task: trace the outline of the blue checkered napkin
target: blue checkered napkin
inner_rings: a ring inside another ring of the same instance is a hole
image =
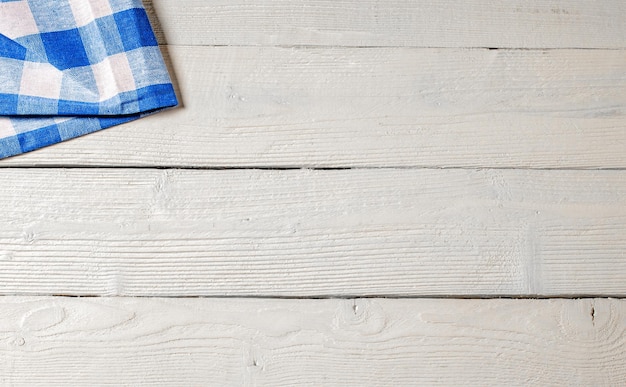
[[[0,158],[16,155],[139,118],[154,111],[177,105],[174,91],[146,13],[140,0],[0,0]]]

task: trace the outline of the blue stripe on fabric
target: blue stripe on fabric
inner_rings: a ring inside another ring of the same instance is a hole
[[[78,29],[72,29],[70,30],[60,31],[54,32],[42,33],[41,37],[49,63],[61,70],[85,66],[89,66],[91,64],[88,57],[81,37]]]
[[[60,135],[63,140],[67,140],[97,131],[103,129],[97,117],[81,117],[79,118],[74,118],[57,124],[58,130]]]
[[[22,150],[19,142],[16,136],[13,136],[5,138],[0,138],[0,159],[16,155],[22,153]]]
[[[126,55],[130,64],[136,87],[141,88],[151,85],[158,84],[171,83],[168,73],[164,71],[165,65],[163,61],[161,52],[158,46],[154,46],[150,47],[142,47],[126,53]]]
[[[2,57],[20,60],[25,60],[27,51],[25,47],[19,44],[5,36],[0,33],[0,57]]]
[[[0,95],[14,95],[19,94],[23,74],[24,62],[18,59],[6,58],[0,57]],[[4,101],[5,103],[14,105],[15,107],[16,102],[12,97],[8,97],[8,100]],[[0,113],[6,110],[6,105],[2,104],[2,100],[0,100]]]
[[[94,21],[77,29],[83,41],[90,43],[85,48],[86,55],[90,63],[101,63],[108,55],[105,42],[106,38],[100,39],[94,39],[94,37],[101,35],[101,30],[99,29],[96,21]]]
[[[102,128],[107,128],[111,127],[132,121],[143,116],[139,114],[134,114],[132,115],[122,116],[100,117],[98,118]]]
[[[116,13],[113,15],[125,50],[130,51],[140,47],[151,46],[157,46],[158,44],[155,36],[152,31],[147,14],[143,9],[134,8],[128,10]]]
[[[68,0],[28,0],[28,4],[37,25],[40,34],[53,31],[61,31],[71,29],[76,26],[71,7]]]
[[[85,116],[108,115],[124,115],[140,113],[163,108],[176,106],[178,103],[173,86],[170,84],[162,84],[158,85],[151,85],[137,90],[121,93],[116,97],[100,103],[87,103],[78,101],[58,100],[58,114],[61,116]]]
[[[58,105],[58,114],[61,116],[93,116],[99,114],[100,104],[98,103],[93,103],[77,101],[59,100]]]
[[[41,115],[45,115],[56,114],[58,110],[58,99],[53,99],[23,95],[20,95],[18,98],[17,115],[28,115],[35,111]]]
[[[98,18],[95,23],[101,36],[108,56],[114,55],[119,53],[124,52],[124,46],[121,35],[113,15]]]
[[[0,94],[0,110],[3,115],[16,115],[18,114],[17,110],[18,106],[18,95],[12,94]]]
[[[95,103],[99,103],[99,95],[95,77],[90,65],[84,67],[71,68],[63,71],[63,78],[61,84],[61,90],[59,99],[63,100],[74,101],[78,100],[84,102]]]
[[[11,137],[0,139],[0,158],[10,157],[18,154],[30,151],[63,141],[78,137],[115,126],[133,121],[146,116],[151,112],[120,116],[102,117],[74,117],[66,121],[46,126],[40,129],[23,132]],[[42,117],[37,120],[46,121],[52,120],[52,117]],[[20,118],[16,126],[20,126],[19,121],[27,121]]]
[[[22,152],[28,152],[49,145],[57,143],[61,141],[57,126],[55,124],[50,126],[44,127],[39,129],[18,134],[17,136]]]
[[[158,85],[152,85],[137,90],[137,96],[138,98],[140,111],[144,112],[162,107],[169,107],[176,106],[178,102],[172,84],[160,84]]]
[[[127,92],[123,92],[116,96],[111,99],[107,100],[101,107],[100,114],[105,115],[111,115],[113,111],[118,111],[122,114],[132,114],[139,113],[140,111],[139,103],[137,99],[137,90],[132,90]]]
[[[43,63],[49,63],[45,52],[45,48],[42,40],[40,34],[35,34],[33,35],[29,35],[14,39],[16,42],[23,46],[27,49],[26,56],[25,60],[30,62]]]

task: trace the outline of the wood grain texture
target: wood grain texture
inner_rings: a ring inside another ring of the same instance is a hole
[[[184,107],[18,157],[1,161],[0,166],[50,165],[216,167],[230,166],[327,167],[391,167],[622,168],[626,168],[626,51],[596,50],[550,50],[546,51],[502,50],[387,49],[383,48],[359,49],[296,49],[240,47],[166,47],[166,52],[176,75]]]
[[[365,46],[551,48],[626,48],[626,3],[620,0],[583,0],[573,1],[551,0],[516,0],[501,2],[486,0],[428,0],[424,1],[402,0],[255,0],[147,0],[146,5],[150,11],[161,42],[178,45],[266,45]]]
[[[303,297],[420,296],[626,296],[626,2],[619,0],[414,1],[410,0],[144,0],[184,107],[19,157],[0,161],[0,295],[110,295],[119,297],[0,297],[0,386],[76,385],[363,386],[457,385],[626,386],[626,299],[307,299]],[[340,170],[196,170],[205,167],[367,168]],[[32,166],[146,167],[137,169],[37,169]],[[127,298],[118,296],[160,296],[192,298]],[[232,297],[285,297],[290,299]]]
[[[176,296],[236,296],[465,295],[518,295],[603,294],[626,295],[626,171],[416,170],[383,169],[322,171],[302,170],[280,171],[240,170],[210,171],[197,170],[49,169],[5,169],[0,172],[0,293],[5,294],[40,294]]]
[[[496,385],[519,386],[618,386],[626,384],[626,301],[613,299],[547,300],[408,300],[372,299],[340,300],[264,300],[238,299],[28,298],[2,297],[0,303],[0,384],[11,386],[67,385],[232,386],[373,386],[454,385],[475,386]]]

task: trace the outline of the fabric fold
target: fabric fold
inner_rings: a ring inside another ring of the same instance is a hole
[[[136,119],[178,104],[174,90],[146,12],[140,0],[0,0],[0,158],[16,155]]]

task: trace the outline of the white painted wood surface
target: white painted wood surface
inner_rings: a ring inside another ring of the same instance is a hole
[[[366,49],[342,48],[290,49],[271,47],[167,47],[177,77],[184,108],[161,114],[12,159],[0,161],[0,166],[50,165],[217,167],[229,166],[298,167],[395,166],[543,168],[626,168],[626,50],[551,50],[545,51],[370,48]]]
[[[475,386],[496,385],[519,386],[620,386],[626,384],[626,301],[613,299],[555,300],[401,300],[379,299],[336,300],[166,299],[98,298],[27,298],[1,297],[0,305],[0,366],[11,371],[0,374],[0,383],[9,386],[66,385],[231,386],[381,386],[454,385]]]
[[[184,107],[15,158],[0,161],[0,386],[101,385],[365,386],[372,385],[535,385],[626,386],[626,301],[606,297],[626,295],[626,2],[619,0],[414,1],[410,0],[145,0]],[[599,296],[594,299],[445,299],[457,296]],[[251,168],[336,168],[340,170],[256,170]],[[371,295],[394,295],[403,299],[361,299]],[[356,298],[315,300],[310,296],[339,296]],[[55,295],[95,295],[88,298],[49,297]],[[169,296],[173,298],[124,298],[119,296]],[[255,298],[194,298],[207,295]]]
[[[480,0],[463,1],[449,0],[255,0],[148,0],[145,4],[158,15],[161,42],[178,45],[295,45],[340,46],[487,47],[532,48],[626,48],[626,3],[621,0],[514,0],[502,1]]]
[[[626,171],[422,170],[385,169],[322,171],[303,170],[281,171],[235,170],[224,171],[92,169],[88,170],[0,169],[0,214],[0,292],[7,294],[56,294],[204,296],[237,295],[241,296],[434,295],[518,295],[603,294],[626,296]]]

